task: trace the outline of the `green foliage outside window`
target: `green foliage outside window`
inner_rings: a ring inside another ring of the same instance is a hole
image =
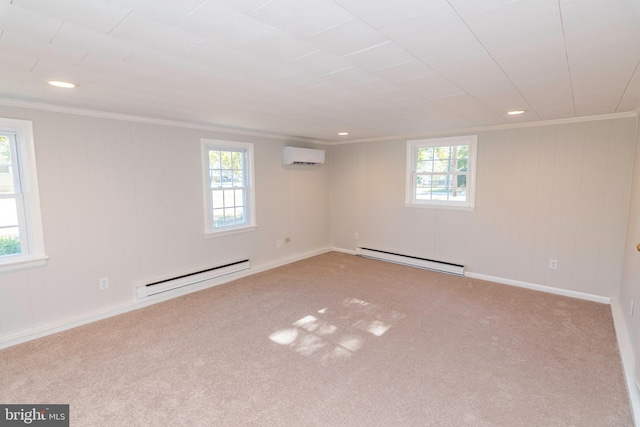
[[[21,253],[21,246],[20,242],[18,238],[5,236],[0,236],[0,256],[17,254]]]

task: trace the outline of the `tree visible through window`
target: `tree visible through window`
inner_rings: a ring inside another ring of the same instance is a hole
[[[203,152],[205,159],[206,194],[208,231],[214,232],[254,225],[252,171],[252,159],[253,145],[249,144],[225,141],[203,140]]]
[[[246,195],[247,187],[244,177],[245,151],[233,151],[209,150],[209,171],[212,199],[212,204],[213,226],[218,227],[241,224],[244,224],[246,220]]]
[[[23,252],[19,218],[24,210],[22,204],[22,192],[20,186],[20,182],[17,165],[17,156],[16,137],[15,133],[5,132],[0,132],[0,257],[20,254]]]
[[[44,252],[44,246],[39,199],[32,125],[30,121],[0,118],[0,272],[25,267],[43,265],[47,258]]]
[[[425,140],[408,141],[407,171],[407,205],[426,206],[473,207],[473,192],[476,136],[465,136],[463,137],[441,138]]]

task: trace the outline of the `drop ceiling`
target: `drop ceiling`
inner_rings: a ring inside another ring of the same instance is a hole
[[[325,142],[417,135],[488,126],[634,112],[640,107],[640,0],[157,0],[0,0],[0,98],[169,120]],[[79,85],[73,90],[50,87],[47,80],[71,81]],[[506,115],[509,110],[525,110],[519,117]],[[349,137],[337,136],[339,131],[349,131]]]

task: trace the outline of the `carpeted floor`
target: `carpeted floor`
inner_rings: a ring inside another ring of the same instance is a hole
[[[609,306],[465,278],[461,278],[332,252],[159,304],[0,351],[0,403],[69,403],[72,426],[611,426],[633,425]]]

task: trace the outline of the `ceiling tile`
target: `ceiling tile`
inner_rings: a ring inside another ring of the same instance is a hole
[[[376,79],[376,76],[364,70],[350,65],[349,67],[330,73],[320,76],[321,79],[327,81],[337,84],[346,86],[358,84]]]
[[[323,51],[319,50],[312,53],[296,59],[290,62],[289,65],[294,69],[304,74],[317,77],[323,75],[336,72],[336,71],[352,67],[350,63],[341,58]]]
[[[284,32],[278,29],[274,28],[268,32],[263,34],[258,38],[238,47],[240,51],[263,58],[270,61],[285,63],[319,50],[315,46],[295,38]]]
[[[463,16],[469,16],[480,13],[489,11],[515,2],[520,0],[485,0],[481,1],[475,0],[449,0],[449,2],[458,13]]]
[[[398,93],[406,93],[404,89],[383,79],[378,78],[376,79],[367,81],[350,86],[349,88],[354,91],[367,96],[371,96],[382,95],[376,97],[377,99],[386,100],[382,94],[388,94],[389,97],[396,95]]]
[[[68,23],[64,23],[51,42],[54,45],[71,50],[88,53],[116,60],[123,60],[142,47],[138,44],[130,41],[119,39],[111,35],[96,32],[74,24]]]
[[[367,24],[356,18],[352,18],[326,30],[315,34],[307,39],[307,41],[319,48],[335,55],[342,56],[363,50],[380,44],[389,41],[384,35]]]
[[[441,106],[455,112],[459,115],[479,125],[491,125],[504,123],[506,121],[490,109],[473,98],[469,95],[463,94],[439,99],[435,102]]]
[[[640,5],[635,1],[613,1],[591,0],[564,0],[560,3],[563,19],[564,27],[567,32],[573,32],[579,30],[585,30],[593,26],[612,23],[621,28],[637,28],[637,18],[640,13]]]
[[[415,58],[404,50],[392,42],[388,41],[381,44],[343,57],[344,59],[357,66],[366,70],[374,72],[386,68],[405,63],[415,60]]]
[[[194,12],[207,1],[205,0],[182,0],[178,1],[172,0],[109,0],[110,2],[121,6],[126,9],[132,10],[139,13],[165,23],[174,24]]]
[[[415,94],[429,100],[454,96],[464,94],[464,91],[457,86],[440,75],[434,73],[434,74],[416,79],[406,81],[399,84],[403,87],[407,88]]]
[[[79,68],[88,70],[94,73],[98,73],[107,76],[111,76],[135,78],[149,71],[149,67],[141,67],[125,61],[113,61],[100,56],[90,54],[86,56],[74,66]]]
[[[258,40],[273,31],[272,27],[244,14],[225,4],[214,0],[208,1],[194,13],[180,20],[176,25],[190,32],[229,46],[237,47]]]
[[[559,12],[557,0],[521,0],[471,16],[465,17],[465,22],[476,36],[494,57],[520,53],[532,50],[538,50],[550,46],[563,46],[563,33],[562,22]]]
[[[52,44],[47,44],[39,43],[22,38],[9,33],[4,33],[0,39],[0,51],[5,53],[10,52],[27,57],[38,59],[43,59],[66,64],[75,64],[86,55],[86,51],[70,49],[60,46]],[[3,56],[2,59],[4,63],[9,60]]]
[[[486,51],[464,22],[449,5],[434,9],[428,13],[412,17],[393,26],[385,27],[382,31],[387,37],[424,62],[428,65],[436,63],[482,54]]]
[[[172,26],[138,14],[139,13],[130,13],[109,35],[162,51],[173,53],[179,53],[184,51],[204,40],[201,36],[197,36],[178,27]]]
[[[272,0],[220,0],[220,1],[237,10],[244,13],[248,13],[257,9],[265,5]]]
[[[2,63],[3,67],[16,71],[27,73],[38,63],[39,59],[38,57],[23,54],[16,50],[11,46],[6,45],[3,41],[0,41],[0,55],[2,58]]]
[[[131,10],[105,0],[57,0],[53,1],[49,0],[13,0],[13,5],[39,13],[44,14],[62,21],[69,22],[92,29],[99,32],[107,33],[111,30],[129,14]]]
[[[53,38],[62,24],[61,20],[49,17],[17,6],[12,4],[0,4],[0,30],[32,41],[47,43]]]
[[[263,6],[251,12],[251,16],[297,37],[309,37],[333,27],[352,18],[352,15],[343,8],[332,1],[326,0],[307,0],[303,2],[296,0],[274,0],[267,3]]]
[[[523,82],[519,84],[518,88],[539,117],[544,120],[555,118],[561,118],[574,117],[576,113],[572,88],[568,77],[556,77],[532,81]]]
[[[529,81],[550,78],[557,76],[569,76],[569,66],[566,53],[563,48],[552,47],[548,47],[543,49],[495,58],[502,69],[515,82]]]
[[[399,24],[418,15],[424,14],[438,7],[448,5],[447,0],[406,0],[393,2],[386,0],[336,0],[337,3],[356,16],[373,27],[378,29],[393,25]]]
[[[377,70],[375,74],[392,82],[398,83],[410,80],[428,76],[435,73],[433,69],[417,59],[413,59],[413,60]]]

